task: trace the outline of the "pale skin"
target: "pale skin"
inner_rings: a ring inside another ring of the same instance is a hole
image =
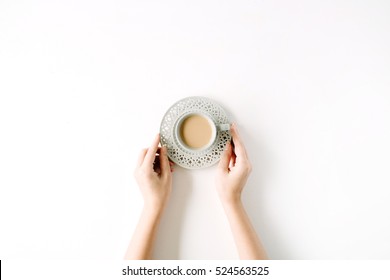
[[[267,259],[266,252],[242,204],[241,195],[252,169],[246,150],[237,129],[236,125],[233,124],[231,128],[232,142],[234,144],[228,143],[219,163],[216,180],[216,187],[226,215],[228,219],[238,252],[240,259]]]
[[[144,200],[143,210],[136,228],[125,255],[125,259],[139,260],[146,259],[151,259],[153,246],[161,217],[170,195],[172,188],[172,166],[168,160],[166,147],[158,147],[160,138],[157,134],[151,146],[147,149],[141,150],[134,175],[138,184]]]
[[[240,259],[268,259],[265,250],[251,223],[242,203],[241,194],[247,181],[252,169],[246,150],[235,124],[231,125],[232,144],[228,143],[226,149],[223,154],[217,168],[216,187],[218,194],[231,228]],[[161,217],[169,198],[172,188],[172,165],[168,159],[167,155],[167,151],[165,147],[159,147],[159,135],[157,135],[154,140],[150,148],[143,150],[140,154],[135,172],[135,177],[142,193],[144,201],[144,205],[141,216],[127,250],[125,258],[133,260],[151,259],[154,241],[156,236]]]

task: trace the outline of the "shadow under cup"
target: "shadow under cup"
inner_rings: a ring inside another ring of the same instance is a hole
[[[205,114],[197,112],[195,113],[189,113],[184,115],[178,120],[176,125],[175,130],[176,137],[180,145],[186,149],[192,151],[200,151],[205,150],[211,146],[215,142],[217,134],[217,128],[213,120]]]

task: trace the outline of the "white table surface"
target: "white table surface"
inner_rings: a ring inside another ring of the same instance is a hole
[[[142,199],[132,175],[139,150],[149,144],[158,130],[162,116],[173,103],[186,96],[199,95],[212,98],[221,104],[238,124],[254,167],[243,197],[246,208],[272,259],[390,259],[390,253],[390,81],[390,3],[386,1],[246,1],[89,1],[38,1],[2,0],[0,6],[0,258],[77,258],[118,259],[122,258],[142,207]],[[163,218],[156,244],[155,257],[173,259],[235,259],[237,255],[229,228],[214,188],[215,166],[204,170],[190,171],[176,167],[172,197]]]

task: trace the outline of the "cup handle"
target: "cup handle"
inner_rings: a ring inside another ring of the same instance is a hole
[[[226,131],[230,130],[230,126],[232,126],[228,123],[224,124],[220,124],[218,125],[218,129],[221,131]]]

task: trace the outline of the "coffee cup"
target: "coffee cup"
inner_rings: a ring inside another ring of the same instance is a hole
[[[174,129],[177,142],[181,147],[189,151],[195,151],[197,152],[206,150],[214,144],[217,138],[218,131],[226,131],[230,129],[230,124],[216,124],[214,120],[209,116],[202,112],[189,112],[180,117],[176,122]]]

